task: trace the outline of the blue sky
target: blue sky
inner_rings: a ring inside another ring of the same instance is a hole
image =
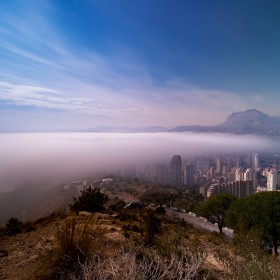
[[[271,115],[279,115],[280,39],[280,3],[276,1],[251,1],[179,0],[175,1],[161,0],[113,0],[96,1],[92,0],[17,0],[3,0],[0,4],[0,131],[37,130],[58,130],[81,129],[103,125],[122,126],[147,126],[160,125],[169,127],[185,124],[211,125],[221,123],[232,112],[255,108]]]

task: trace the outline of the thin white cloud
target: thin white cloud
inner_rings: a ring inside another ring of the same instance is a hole
[[[3,60],[2,67],[0,57],[0,77],[2,81],[0,85],[0,100],[20,106],[30,106],[45,109],[53,109],[95,116],[103,116],[107,123],[118,120],[121,124],[150,125],[158,124],[170,126],[181,124],[214,124],[233,111],[247,108],[247,104],[237,94],[211,89],[203,89],[172,78],[163,85],[155,85],[152,78],[149,74],[149,69],[130,54],[124,51],[117,55],[108,57],[83,48],[75,49],[69,45],[63,37],[50,22],[52,7],[44,1],[36,4],[38,11],[26,6],[22,12],[26,14],[24,19],[4,12],[1,21],[6,24],[0,30],[0,47],[6,51],[17,55],[12,61]],[[24,66],[23,61],[29,61]],[[103,122],[99,117],[98,121]]]
[[[133,89],[133,94],[129,93],[129,89],[114,89],[83,83],[71,83],[71,88],[72,92],[62,92],[54,89],[41,87],[11,84],[0,82],[0,100],[1,100],[19,105],[32,106],[45,109],[53,109],[71,111],[91,115],[103,115],[113,119],[114,118],[122,119],[128,123],[134,122],[139,125],[158,124],[172,125],[181,124],[192,124],[201,123],[212,124],[216,122],[217,108],[226,114],[222,109],[227,100],[231,100],[231,103],[227,105],[226,110],[230,107],[233,109],[244,104],[232,94],[218,91],[209,91],[187,86],[180,89],[176,88],[167,90],[163,88],[157,88],[137,89],[137,84]],[[201,113],[202,110],[206,112],[205,116]],[[76,91],[80,93],[75,96]],[[195,96],[194,100],[191,96]]]

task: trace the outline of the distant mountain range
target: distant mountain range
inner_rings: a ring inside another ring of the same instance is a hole
[[[122,133],[120,132],[137,133],[146,132],[150,133],[157,132],[166,132],[170,129],[164,127],[158,126],[147,127],[141,128],[123,127],[104,126],[97,126],[99,127],[90,128],[84,131],[89,132],[117,132]]]
[[[123,127],[119,128],[113,127],[98,127],[85,130],[91,132],[156,132],[184,132],[188,131],[197,132],[216,132],[223,133],[246,134],[271,135],[276,136],[280,136],[280,117],[276,117],[270,116],[259,111],[255,109],[251,109],[245,111],[232,113],[223,123],[213,126],[203,126],[197,125],[179,126],[172,128],[165,128],[160,126],[156,126],[144,128],[137,128]]]
[[[168,131],[179,132],[185,131],[204,132],[216,132],[223,133],[246,134],[250,134],[269,135],[280,136],[280,117],[272,117],[259,111],[255,109],[251,109],[241,112],[236,112],[229,115],[227,119],[221,124],[213,126],[179,126],[171,129]]]

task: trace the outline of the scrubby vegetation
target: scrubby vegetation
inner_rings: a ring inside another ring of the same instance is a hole
[[[84,190],[81,191],[81,195],[77,198],[73,198],[73,203],[69,205],[71,210],[74,211],[86,211],[93,212],[100,211],[104,210],[104,205],[108,200],[109,202],[108,194],[107,196],[104,192],[103,194],[99,188],[93,188],[90,186]]]
[[[77,217],[70,216],[66,219],[61,224],[56,226],[55,236],[56,242],[56,248],[49,249],[43,240],[39,240],[44,249],[44,253],[42,257],[42,262],[34,272],[35,276],[41,279],[67,279],[69,274],[79,275],[82,267],[85,263],[87,261],[94,255],[95,251],[94,247],[98,246],[100,238],[102,237],[102,230],[97,225],[97,218],[94,216],[90,216],[84,221],[80,219],[79,222]]]
[[[227,214],[227,223],[231,226],[238,232],[243,235],[248,233],[253,234],[259,238],[263,243],[265,245],[273,249],[273,253],[278,256],[278,245],[280,241],[280,192],[275,191],[273,192],[266,192],[260,193],[243,198],[234,202],[231,206]]]
[[[271,258],[263,249],[257,238],[252,236],[236,236],[232,243],[217,233],[204,233],[179,219],[175,219],[166,215],[159,215],[154,212],[138,209],[124,209],[119,214],[109,217],[110,224],[115,227],[106,229],[95,213],[85,219],[78,216],[71,216],[67,218],[57,227],[56,236],[56,247],[50,251],[46,251],[42,257],[40,269],[33,274],[40,279],[76,279],[94,279],[98,280],[113,279],[134,279],[138,280],[147,279],[164,279],[169,280],[190,279],[279,279],[280,267],[279,260]],[[152,227],[155,216],[161,222]],[[211,259],[217,264],[213,270]],[[117,233],[114,239],[109,236],[113,233]],[[145,218],[149,216],[153,218],[145,222]],[[146,238],[152,233],[153,239]]]
[[[225,225],[225,221],[226,213],[230,207],[232,203],[236,200],[236,197],[232,195],[223,193],[221,193],[214,196],[211,196],[207,201],[199,203],[195,208],[194,211],[200,216],[207,218],[208,220],[212,218],[214,222],[216,222],[218,226],[221,235],[222,233],[223,228]]]
[[[53,213],[30,224],[29,227],[39,228],[54,226],[53,241],[37,236],[40,247],[40,258],[26,279],[75,280],[115,280],[119,279],[146,280],[168,280],[233,279],[267,279],[278,280],[280,273],[280,262],[278,258],[273,258],[270,251],[274,241],[278,242],[280,238],[279,193],[270,193],[258,194],[239,200],[231,196],[223,194],[219,195],[199,204],[197,212],[201,211],[209,220],[217,215],[222,219],[221,225],[231,225],[237,231],[231,241],[223,234],[204,232],[196,228],[179,217],[176,212],[166,211],[162,204],[177,205],[188,197],[194,197],[184,194],[182,199],[178,193],[173,193],[169,199],[166,192],[158,192],[153,188],[142,193],[143,203],[146,203],[146,207],[129,208],[122,199],[116,200],[106,211],[104,207],[109,197],[99,189],[88,188],[82,192],[70,207],[72,211],[68,213],[61,211]],[[16,219],[11,219],[1,231],[16,234],[24,231],[27,226]],[[201,200],[198,196],[195,205]],[[94,212],[84,212],[85,210]]]
[[[99,224],[97,217],[93,214],[84,220],[78,216],[71,216],[67,218],[57,227],[56,234],[56,247],[51,250],[46,249],[41,264],[33,274],[42,279],[94,279],[98,280],[113,279],[185,279],[206,279],[207,273],[202,266],[206,257],[206,252],[197,242],[187,241],[186,236],[186,224],[180,225],[172,219],[161,215],[152,210],[130,209],[124,209],[116,216],[111,218],[110,223],[118,227],[124,228],[133,221],[135,225],[123,231],[123,235],[119,232],[119,238],[109,238],[111,230]],[[173,242],[169,242],[168,236],[173,238]],[[160,230],[164,228],[164,233]],[[44,246],[43,240],[41,245]],[[124,217],[123,213],[127,213]]]
[[[35,228],[35,227],[34,223],[29,221],[24,223],[17,219],[18,218],[11,217],[6,224],[5,227],[0,228],[0,234],[3,235],[11,235],[9,236],[16,235],[22,233],[26,233],[34,230]]]

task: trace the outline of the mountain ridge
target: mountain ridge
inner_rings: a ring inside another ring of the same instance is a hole
[[[90,128],[85,132],[116,132],[137,133],[148,132],[146,133],[163,132],[188,132],[186,131],[194,132],[217,133],[249,134],[267,135],[274,136],[280,136],[280,116],[270,116],[256,109],[249,109],[244,111],[234,112],[228,116],[224,122],[220,124],[211,126],[195,125],[184,125],[176,126],[172,128],[167,128],[159,126],[155,126],[143,128],[121,127],[117,128],[117,127],[102,126],[94,128]]]

